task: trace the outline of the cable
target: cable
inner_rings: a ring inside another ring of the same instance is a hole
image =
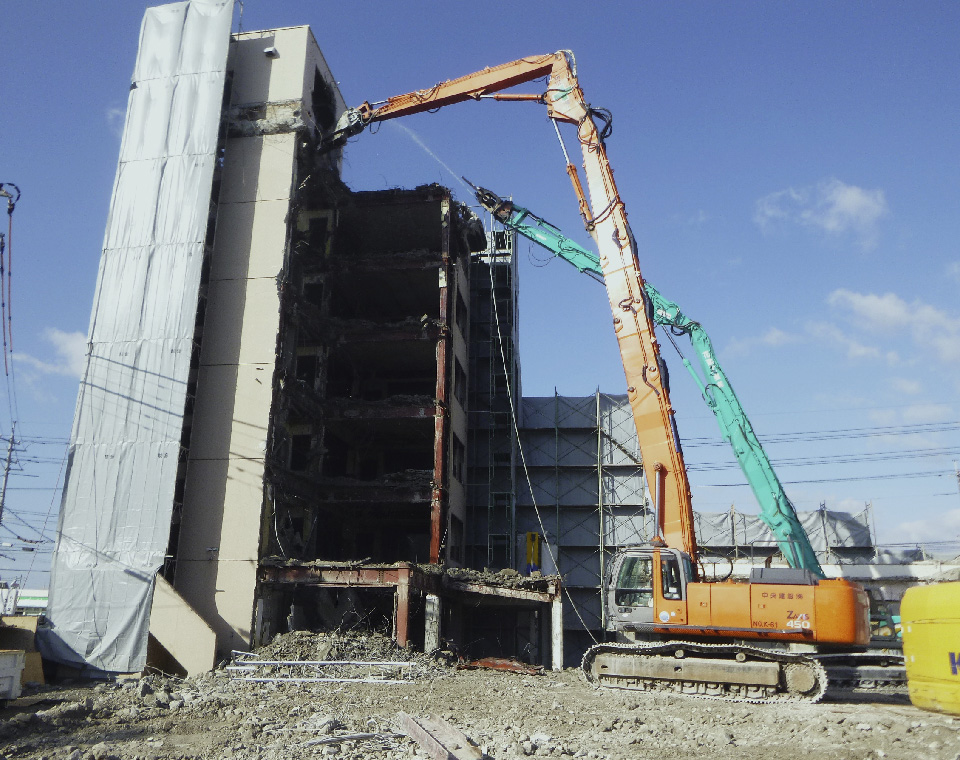
[[[940,422],[938,423],[919,423],[911,425],[865,427],[830,429],[819,431],[800,431],[777,433],[759,436],[764,444],[769,443],[796,442],[802,440],[817,441],[885,437],[900,435],[953,432],[960,431],[960,422]],[[693,437],[686,440],[690,446],[727,446],[726,442],[710,437]]]
[[[947,475],[954,477],[953,473],[934,470],[910,473],[891,473],[863,476],[783,481],[784,485],[819,483],[852,482],[878,480],[901,479],[913,479],[927,477],[943,477]],[[727,483],[725,484],[705,484],[699,487],[715,487],[719,488],[732,487],[745,487],[747,484],[737,483]]]

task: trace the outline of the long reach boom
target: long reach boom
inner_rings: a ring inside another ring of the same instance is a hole
[[[372,123],[436,109],[464,101],[485,99],[538,102],[545,105],[550,120],[576,126],[590,203],[585,196],[577,169],[565,152],[567,173],[571,179],[585,226],[597,242],[600,261],[626,378],[627,392],[635,420],[645,475],[653,498],[657,540],[696,557],[697,550],[689,485],[677,434],[663,366],[636,253],[636,245],[603,143],[609,130],[609,113],[589,106],[577,80],[575,59],[569,50],[551,54],[527,57],[437,84],[432,87],[389,98],[375,106],[368,102],[344,112],[324,145],[339,146]],[[499,91],[548,76],[547,89],[541,94],[512,94]]]
[[[665,298],[648,281],[643,285],[649,298],[655,323],[671,330],[674,335],[687,335],[693,347],[705,381],[684,356],[682,362],[700,389],[703,399],[714,414],[724,439],[729,443],[761,509],[761,518],[774,534],[780,549],[790,566],[809,570],[822,578],[826,577],[800,521],[730,382],[718,361],[709,336],[700,324],[684,315],[677,304]],[[602,268],[596,255],[565,236],[558,228],[530,211],[483,188],[474,186],[477,199],[501,224],[536,243],[581,271],[602,277]]]

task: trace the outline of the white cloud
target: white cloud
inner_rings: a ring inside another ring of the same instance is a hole
[[[748,353],[755,347],[759,346],[770,347],[779,347],[804,340],[801,336],[789,333],[775,327],[770,327],[763,334],[758,336],[731,340],[727,346],[726,353],[740,355]]]
[[[865,344],[855,339],[847,332],[832,324],[821,322],[811,323],[807,326],[808,333],[818,340],[827,341],[841,348],[849,359],[853,360],[866,359],[874,359],[883,360],[892,365],[899,363],[900,359],[895,351],[883,351],[879,347]]]
[[[126,113],[126,106],[111,106],[106,111],[105,115],[108,126],[111,132],[118,136],[122,135]]]
[[[879,426],[893,426],[948,422],[955,420],[957,412],[950,404],[924,403],[917,403],[893,408],[880,408],[868,410],[868,418],[875,424]],[[929,439],[932,445],[937,444],[937,439]],[[894,439],[898,446],[902,442],[898,439]],[[943,445],[942,440],[939,445]]]
[[[851,313],[858,327],[887,336],[900,332],[910,335],[916,344],[932,350],[943,363],[960,363],[960,317],[952,316],[943,310],[918,300],[908,303],[892,292],[882,295],[857,293],[844,289],[838,289],[829,295],[828,302],[831,306]]]
[[[14,353],[14,359],[44,374],[53,374],[69,376],[78,379],[82,377],[86,364],[87,340],[85,334],[80,332],[66,332],[53,328],[47,328],[44,332],[44,338],[53,346],[56,356],[54,361],[44,361],[24,353]]]
[[[919,395],[922,391],[922,384],[918,381],[914,379],[896,377],[889,380],[890,384],[896,392],[906,395]]]
[[[898,537],[898,542],[922,542],[949,541],[960,537],[960,509],[950,509],[930,518],[903,522],[898,525],[894,533]]]
[[[799,336],[792,335],[781,330],[775,327],[770,327],[759,339],[759,344],[776,347],[793,343],[799,340]]]
[[[833,178],[801,189],[790,188],[772,193],[758,200],[755,205],[754,222],[764,230],[776,224],[788,223],[817,228],[831,235],[853,234],[864,249],[872,248],[877,242],[879,220],[889,212],[884,193],[882,189],[868,190]]]
[[[952,406],[948,404],[913,404],[903,409],[901,416],[905,424],[919,424],[945,422],[956,420],[956,414]]]

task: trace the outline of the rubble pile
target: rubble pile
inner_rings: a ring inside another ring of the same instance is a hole
[[[467,568],[455,567],[446,568],[438,565],[419,565],[424,572],[438,574],[453,582],[487,585],[541,592],[548,590],[549,586],[559,580],[557,576],[546,576],[537,571],[527,576],[511,568],[494,571],[489,569],[481,571]]]
[[[276,636],[271,643],[251,653],[257,660],[286,661],[301,661],[410,662],[412,667],[402,669],[402,678],[407,679],[442,678],[451,674],[451,668],[447,660],[424,654],[411,648],[401,648],[390,638],[378,632],[322,632],[295,631]],[[343,669],[332,672],[344,673]]]
[[[595,689],[575,670],[536,676],[485,670],[461,671],[433,662],[431,676],[425,655],[399,650],[386,638],[369,634],[292,634],[282,636],[253,655],[278,659],[317,658],[321,653],[341,659],[413,661],[417,676],[404,683],[254,683],[240,680],[225,667],[197,678],[182,680],[156,675],[114,683],[52,687],[30,692],[0,712],[0,758],[39,760],[277,760],[289,758],[404,759],[428,757],[417,743],[400,732],[400,713],[444,720],[461,731],[491,759],[512,760],[530,757],[631,759],[635,758],[708,756],[720,760],[794,760],[799,756],[830,760],[914,758],[954,760],[960,755],[959,720],[943,715],[921,712],[902,700],[872,703],[828,702],[811,705],[750,705]]]

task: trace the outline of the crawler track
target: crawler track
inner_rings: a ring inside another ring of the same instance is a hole
[[[583,657],[582,668],[588,680],[601,686],[655,693],[672,693],[706,699],[754,703],[816,703],[825,695],[828,682],[827,670],[815,659],[806,655],[733,644],[707,644],[683,641],[645,644],[600,644],[590,648]]]
[[[829,684],[828,696],[833,697],[862,697],[894,695],[907,695],[908,691],[904,659],[900,652],[883,652],[867,651],[859,653],[838,653],[818,654],[813,656],[827,669]]]

